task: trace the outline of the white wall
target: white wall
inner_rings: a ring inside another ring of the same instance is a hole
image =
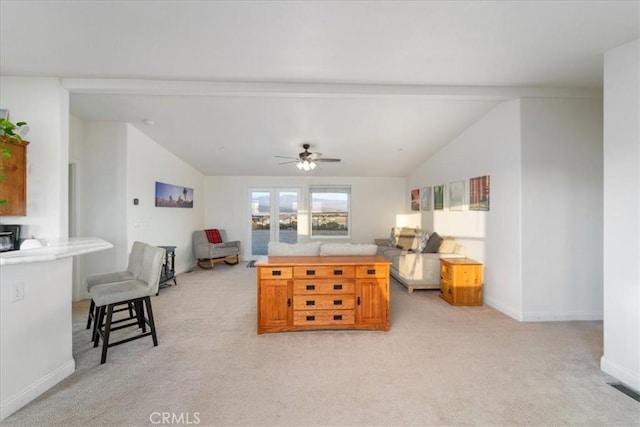
[[[484,264],[484,302],[515,318],[519,318],[521,313],[520,264],[521,249],[520,234],[520,101],[512,101],[503,103],[488,113],[415,170],[410,173],[407,179],[406,195],[411,189],[443,185],[447,186],[451,182],[464,181],[465,191],[465,205],[462,211],[450,211],[446,209],[435,211],[421,211],[423,228],[430,232],[434,231],[444,236],[452,236],[467,249],[467,256]],[[469,211],[469,178],[490,175],[490,211]]]
[[[193,209],[155,208],[155,182],[159,181],[194,188],[195,197],[203,192],[203,176],[193,168],[167,151],[130,124],[119,122],[106,122],[88,121],[79,126],[78,119],[74,118],[71,138],[78,176],[78,225],[79,235],[100,237],[113,244],[115,248],[96,254],[87,254],[78,264],[78,277],[74,289],[74,300],[88,298],[81,279],[87,275],[126,270],[130,248],[135,240],[151,244],[176,246],[176,272],[182,272],[195,263],[191,241],[192,230],[203,228],[204,204],[196,203]],[[133,206],[133,198],[139,198],[139,206]]]
[[[600,99],[523,99],[503,103],[479,120],[409,175],[406,190],[444,184],[459,181],[465,181],[465,205],[462,211],[445,210],[428,212],[421,211],[423,228],[446,236],[452,236],[467,248],[467,256],[484,264],[484,302],[519,320],[581,320],[602,318],[601,212],[598,207],[602,205],[602,109]],[[470,177],[490,175],[490,211],[468,211]]]
[[[84,272],[88,275],[124,270],[127,264],[128,257],[126,211],[126,164],[126,124],[117,122],[94,122],[84,122],[83,135],[82,161],[79,166],[78,185],[81,201],[77,215],[79,235],[99,237],[113,244],[114,248],[103,252],[84,255]],[[75,300],[87,297],[85,293],[73,295]],[[71,140],[76,141],[75,135]]]
[[[636,390],[640,391],[640,174],[640,81],[640,41],[636,40],[606,53],[604,65],[604,266],[604,354],[601,360],[601,369],[612,375]]]
[[[523,320],[602,320],[602,163],[602,99],[523,99],[521,103],[522,143],[522,314]]]
[[[183,272],[195,263],[192,245],[192,231],[204,228],[204,175],[159,145],[132,125],[127,125],[127,193],[126,197],[127,215],[127,233],[128,247],[130,248],[136,240],[155,245],[165,245],[176,246],[176,272]],[[194,188],[194,208],[167,208],[155,207],[155,181],[186,187]],[[134,197],[139,199],[139,205],[135,206],[133,202]]]
[[[298,177],[267,177],[257,176],[225,177],[215,176],[206,178],[205,211],[204,228],[222,228],[227,230],[228,239],[241,241],[242,259],[250,259],[249,246],[250,238],[250,216],[249,189],[270,187],[287,188],[297,187],[302,190],[300,206],[305,206],[309,185],[351,185],[351,239],[341,241],[357,243],[373,243],[375,238],[385,238],[389,236],[391,227],[395,225],[396,215],[405,212],[405,178],[345,177],[336,178],[307,176]]]
[[[45,239],[52,239],[67,237],[67,208],[69,107],[69,93],[60,86],[59,78],[47,78],[1,77],[0,82],[0,106],[10,110],[10,118],[11,122],[26,121],[30,127],[30,131],[26,138],[30,143],[27,149],[27,216],[2,216],[1,221],[5,224],[25,224],[24,237],[32,236]]]

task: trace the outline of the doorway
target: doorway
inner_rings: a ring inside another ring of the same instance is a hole
[[[251,235],[251,255],[266,255],[269,241],[291,243],[296,243],[298,239],[298,209],[300,198],[300,189],[294,188],[268,188],[264,189],[250,189]]]

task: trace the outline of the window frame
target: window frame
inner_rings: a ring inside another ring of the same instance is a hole
[[[351,239],[351,219],[352,215],[351,202],[352,197],[350,185],[335,185],[331,186],[327,185],[310,185],[308,189],[309,217],[309,239]],[[342,235],[324,235],[314,234],[313,222],[314,218],[313,202],[314,194],[321,194],[323,193],[346,194],[347,198],[347,203],[346,212],[347,218],[346,225],[347,227],[346,234]]]

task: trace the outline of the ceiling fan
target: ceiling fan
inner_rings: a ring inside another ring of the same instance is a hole
[[[296,166],[301,170],[308,171],[314,169],[317,165],[318,162],[339,162],[342,160],[338,158],[328,158],[322,157],[322,153],[309,151],[310,145],[311,144],[305,143],[302,146],[304,151],[299,153],[297,159],[296,157],[278,156],[273,156],[277,158],[290,159],[290,161],[279,163],[280,164],[296,163]]]

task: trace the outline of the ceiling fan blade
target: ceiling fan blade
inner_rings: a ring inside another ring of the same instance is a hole
[[[322,156],[322,153],[317,152],[313,152],[313,153],[308,154],[307,158],[311,160],[316,160]]]
[[[296,163],[299,161],[297,160],[291,160],[293,161],[289,161],[277,163],[280,165],[285,164],[289,164]]]
[[[341,159],[335,158],[317,158],[319,159],[314,159],[314,162],[341,162]]]
[[[298,160],[298,158],[291,157],[287,156],[280,156],[276,155],[273,157],[278,158],[289,159],[294,160]]]

